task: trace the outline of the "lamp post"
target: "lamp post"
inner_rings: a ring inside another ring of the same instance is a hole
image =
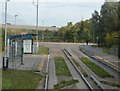
[[[4,61],[3,59],[4,63],[3,65],[4,71],[6,69],[7,65],[7,2],[10,0],[5,0],[5,41],[4,54]]]
[[[16,24],[16,18],[18,15],[13,16],[15,17],[15,26]],[[15,30],[15,36],[16,34],[16,28]]]
[[[43,22],[43,28],[42,37],[43,43],[44,41],[44,20]]]
[[[38,39],[38,0],[37,0],[36,5],[35,5],[34,1],[33,3],[36,7],[36,53],[37,55],[39,46]]]

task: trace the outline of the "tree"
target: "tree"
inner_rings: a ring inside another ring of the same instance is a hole
[[[97,42],[96,39],[98,37],[99,37],[100,34],[98,34],[99,26],[100,19],[100,15],[99,15],[98,11],[95,10],[93,14],[92,15],[91,21],[92,25],[91,29],[92,27],[91,32],[92,34],[90,35],[93,35],[93,39],[92,37],[93,43]]]
[[[118,2],[106,2],[102,5],[101,10],[101,17],[104,24],[104,30],[108,32],[111,32],[119,30],[118,29],[117,25],[118,27]]]
[[[104,36],[103,36],[105,40],[105,37],[109,36],[107,35],[110,34],[108,35],[113,35],[115,31],[116,33],[118,30],[118,25],[119,27],[118,23],[119,19],[118,21],[118,2],[107,2],[110,0],[107,1],[102,5],[101,10],[101,21],[103,25],[102,26],[104,32]],[[110,36],[112,37],[114,36]]]
[[[59,30],[59,34],[61,34],[61,36],[62,36],[64,41],[73,41],[73,26],[72,22],[68,22],[67,25],[68,26],[63,27]]]
[[[105,38],[107,46],[107,47],[111,48],[110,47],[118,45],[118,40],[119,39],[113,38],[119,34],[116,32],[112,32],[114,33],[107,33],[106,37]]]
[[[78,39],[79,40],[83,40],[84,39],[84,35],[83,30],[84,32],[84,25],[82,20],[80,23],[81,24],[78,32],[77,31]]]

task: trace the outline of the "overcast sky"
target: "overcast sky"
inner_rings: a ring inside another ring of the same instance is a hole
[[[71,22],[75,23],[81,21],[82,17],[85,20],[91,18],[91,14],[96,10],[100,12],[101,5],[104,3],[104,0],[69,0],[39,0],[39,25],[41,25],[42,27],[43,23],[46,26],[64,26],[68,23],[66,22]],[[33,0],[10,0],[10,2],[8,2],[8,19],[7,21],[12,24],[15,24],[15,19],[14,15],[18,14],[17,20],[17,24],[24,25],[35,25],[36,21],[36,6],[32,4]],[[4,23],[4,0],[0,3],[0,23]],[[44,23],[43,22],[44,20]]]

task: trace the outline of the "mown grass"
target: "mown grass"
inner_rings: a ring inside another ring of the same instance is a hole
[[[74,63],[82,73],[84,76],[84,77],[88,77],[88,75],[86,71],[80,66],[78,62],[77,63],[75,59],[72,59]]]
[[[67,80],[62,81],[59,83],[55,85],[54,86],[55,89],[60,89],[65,87],[68,86],[78,83],[80,81],[76,80],[72,79],[73,80],[65,81]]]
[[[44,46],[40,46],[39,49],[39,54],[41,55],[48,54],[49,50],[49,48]]]
[[[40,80],[42,79],[42,76],[38,74],[28,71],[14,70],[4,70],[6,71],[2,71],[2,88],[5,89],[36,89]]]
[[[88,59],[84,57],[81,57],[80,60],[91,69],[94,73],[100,77],[104,78],[107,77],[113,77],[113,76],[100,67],[93,63]]]
[[[70,75],[71,77],[71,74],[67,66],[63,57],[57,56],[59,57],[54,57],[56,70],[56,75],[64,75],[69,77]]]

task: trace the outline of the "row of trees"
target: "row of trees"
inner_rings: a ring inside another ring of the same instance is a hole
[[[73,25],[72,22],[69,22],[67,25],[67,26],[61,28],[59,32],[58,33],[59,37],[60,35],[64,41],[79,42],[85,42],[87,41],[96,43],[96,42],[100,44],[101,45],[105,45],[109,47],[114,46],[112,45],[116,45],[118,44],[118,40],[113,37],[118,36],[119,28],[120,22],[119,24],[120,18],[120,8],[119,10],[120,6],[120,2],[105,2],[101,7],[100,14],[99,12],[95,10],[93,14],[92,13],[92,17],[88,20],[83,21],[83,20]]]
[[[93,38],[94,42],[96,39],[96,35],[99,39],[97,40],[103,45],[108,45],[106,46],[110,47],[114,45],[117,45],[118,44],[118,40],[113,37],[118,36],[118,30],[119,32],[118,28],[119,24],[118,26],[118,12],[119,14],[118,9],[118,7],[120,3],[120,2],[106,2],[102,5],[101,9],[100,14],[96,11],[94,11],[94,13],[92,15],[91,21],[92,25],[92,29],[90,30],[92,30],[94,35],[95,35]]]
[[[59,32],[59,36],[63,36],[62,37],[64,41],[73,42],[84,42],[89,40],[90,31],[89,30],[90,24],[89,20],[85,20],[87,21],[82,21],[77,23],[73,25],[72,22],[69,22],[67,25],[67,26],[61,28]]]

